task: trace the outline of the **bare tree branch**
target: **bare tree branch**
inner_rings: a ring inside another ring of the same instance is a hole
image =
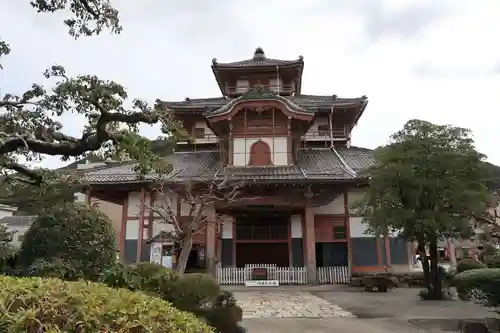
[[[182,187],[172,187],[162,186],[156,189],[155,201],[152,205],[146,202],[143,203],[147,210],[157,214],[160,218],[162,223],[172,226],[172,239],[176,240],[180,243],[181,249],[178,262],[178,270],[183,274],[188,256],[191,250],[194,235],[202,233],[210,223],[214,223],[220,227],[224,222],[223,216],[211,213],[212,216],[206,216],[206,209],[214,209],[217,204],[223,203],[227,204],[239,200],[243,189],[246,185],[242,182],[231,182],[228,177],[221,181],[214,178],[196,183],[187,183]],[[181,216],[181,212],[176,211],[179,206],[182,209],[183,204],[188,205],[187,216]],[[179,201],[179,205],[171,199],[175,197]]]

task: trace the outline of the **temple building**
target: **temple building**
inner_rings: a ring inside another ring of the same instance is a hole
[[[120,236],[120,256],[127,262],[152,260],[151,240],[163,231],[161,223],[144,209],[144,202],[152,203],[154,187],[164,183],[174,187],[189,182],[202,182],[206,179],[223,179],[229,175],[231,180],[248,182],[247,200],[210,207],[207,216],[223,215],[225,222],[221,225],[209,224],[202,234],[196,236],[188,267],[202,266],[212,259],[220,268],[238,268],[250,265],[273,265],[277,267],[304,268],[307,274],[307,282],[318,282],[318,269],[322,267],[348,267],[349,272],[384,271],[389,267],[393,270],[408,270],[411,265],[411,246],[395,237],[377,238],[365,233],[366,227],[350,206],[362,197],[368,181],[358,174],[373,163],[370,150],[351,146],[351,133],[368,105],[368,97],[342,98],[335,95],[322,96],[301,94],[304,57],[293,60],[269,59],[261,48],[257,48],[250,59],[225,63],[213,58],[211,68],[221,92],[221,97],[203,98],[187,98],[183,101],[161,102],[164,108],[182,122],[194,139],[178,142],[174,153],[168,157],[173,166],[173,171],[165,176],[151,175],[138,180],[132,162],[111,163],[86,170],[85,177],[90,186],[91,195],[123,206]],[[179,203],[175,206],[177,217],[186,214],[187,208]]]

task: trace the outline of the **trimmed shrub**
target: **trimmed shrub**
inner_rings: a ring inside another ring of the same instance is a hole
[[[193,312],[200,308],[214,304],[220,294],[220,287],[216,280],[211,276],[206,274],[186,274],[181,277],[175,271],[150,262],[144,262],[127,266],[120,263],[114,265],[104,272],[102,281],[108,286],[118,288],[125,288],[135,291],[141,291],[154,294],[163,299],[170,302],[176,307],[181,310]]]
[[[38,259],[31,265],[25,270],[24,275],[28,276],[47,277],[58,278],[66,280],[76,280],[80,278],[79,270],[71,263],[56,258],[50,260]]]
[[[97,283],[83,281],[73,282],[63,281],[58,279],[20,278],[0,276],[0,330],[7,332],[125,332],[135,333],[146,332],[170,333],[211,332],[208,326],[198,320],[191,314],[177,310],[168,302],[139,293],[135,293],[124,289],[113,289]]]
[[[485,305],[495,307],[500,305],[500,269],[494,268],[484,268],[482,269],[478,269],[466,271],[458,274],[453,278],[453,283],[456,287],[461,299],[466,300],[472,299]]]
[[[488,268],[500,268],[500,254],[497,254],[491,258],[488,262],[487,264]]]
[[[487,268],[487,266],[479,260],[470,258],[465,258],[461,260],[460,260],[457,265],[457,273],[465,272],[465,271],[478,269]]]
[[[211,307],[216,301],[220,293],[220,287],[216,280],[211,276],[207,274],[186,274],[180,278],[175,279],[171,284],[167,284],[159,290],[161,298],[171,302],[178,308],[182,310],[193,312],[197,311],[197,309]]]
[[[242,318],[242,309],[236,305],[236,301],[232,293],[220,290],[220,286],[212,276],[205,274],[186,274],[181,277],[174,271],[154,263],[144,262],[128,266],[118,263],[106,271],[103,277],[103,281],[106,285],[117,288],[126,288],[130,290],[144,292],[170,302],[178,309],[190,312],[202,318],[211,326],[221,333],[230,333],[238,330],[238,323]]]
[[[106,268],[113,264],[116,260],[115,234],[110,221],[105,215],[95,208],[79,204],[66,204],[55,206],[44,211],[34,222],[26,233],[18,256],[19,263],[25,270],[38,260],[50,262],[56,258],[72,265],[76,269],[75,274],[79,277],[89,280],[98,280]]]
[[[126,288],[132,290],[136,290],[152,292],[159,294],[161,287],[178,278],[178,274],[174,271],[163,267],[157,264],[149,262],[143,262],[127,266],[120,262],[108,268],[103,275],[102,282],[111,287],[120,288]]]

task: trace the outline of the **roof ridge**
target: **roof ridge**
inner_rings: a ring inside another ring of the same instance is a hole
[[[356,177],[356,173],[346,162],[337,151],[333,145],[331,148],[331,149],[338,159],[340,160],[344,167],[346,171],[348,171],[352,176]]]

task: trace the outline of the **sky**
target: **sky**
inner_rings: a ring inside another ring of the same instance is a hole
[[[500,44],[497,38],[500,32],[500,1],[494,0],[310,0],[306,1],[278,0],[231,1],[225,0],[110,0],[119,9],[124,30],[119,36],[104,33],[97,37],[86,37],[75,40],[68,35],[60,14],[37,14],[31,7],[28,0],[0,0],[0,38],[9,42],[13,52],[1,62],[4,68],[0,75],[0,95],[8,92],[21,93],[33,83],[44,83],[42,72],[53,64],[63,64],[71,75],[92,74],[121,83],[128,89],[129,96],[142,98],[152,103],[158,98],[171,101],[193,98],[216,97],[220,94],[210,67],[213,57],[221,63],[251,58],[256,47],[262,47],[269,58],[296,59],[302,54],[305,62],[302,93],[346,97],[368,96],[368,107],[353,133],[352,145],[374,148],[387,142],[390,135],[400,129],[409,119],[421,119],[440,124],[449,124],[472,129],[478,150],[487,155],[490,162],[500,165],[500,151],[497,147],[500,110],[494,96],[500,96]],[[84,125],[84,121],[71,113],[61,118],[66,133],[78,136]],[[159,134],[159,128],[143,127],[142,134],[155,139]],[[56,158],[48,158],[41,164],[46,167],[57,167],[63,164]]]

